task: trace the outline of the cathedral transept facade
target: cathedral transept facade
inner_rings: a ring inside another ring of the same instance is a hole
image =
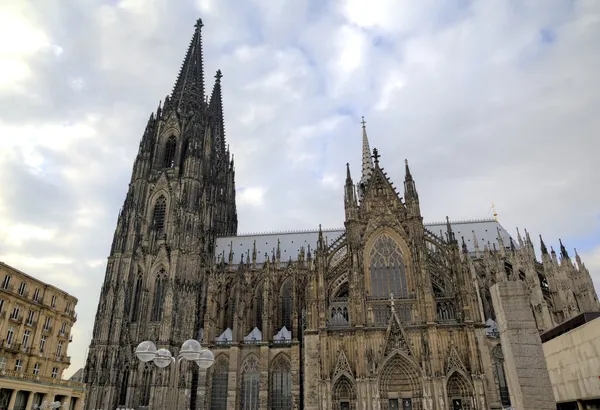
[[[500,281],[524,281],[529,289],[532,313],[540,333],[582,312],[600,310],[591,277],[577,254],[574,262],[561,242],[560,258],[542,242],[542,262],[538,262],[529,233],[512,238],[495,219],[424,224],[415,178],[406,162],[402,196],[381,167],[386,159],[370,149],[365,123],[362,128],[362,172],[356,184],[348,168],[343,199],[345,222],[344,228],[252,235],[237,235],[234,162],[226,144],[221,92],[221,72],[217,72],[211,96],[205,97],[201,34],[202,21],[198,23],[173,92],[149,119],[134,166],[127,196],[120,212],[98,308],[85,374],[88,389],[87,410],[147,407],[154,409],[176,408],[169,402],[170,386],[175,386],[181,409],[242,409],[420,410],[497,409],[510,405],[501,348],[495,329],[495,314],[489,288]],[[196,338],[215,353],[215,364],[205,373],[182,362],[179,380],[171,380],[172,371],[137,361],[133,351],[142,340],[150,340],[176,354],[184,339]]]

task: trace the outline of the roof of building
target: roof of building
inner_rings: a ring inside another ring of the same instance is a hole
[[[540,335],[542,343],[545,343],[568,332],[577,328],[600,317],[600,312],[584,312],[568,320],[545,332]]]
[[[270,257],[277,250],[278,242],[282,261],[296,260],[302,246],[307,250],[309,245],[312,250],[316,248],[318,237],[318,230],[272,232],[245,234],[235,236],[221,237],[217,238],[215,254],[218,261],[224,256],[227,262],[230,250],[233,249],[233,260],[235,264],[239,263],[243,253],[245,261],[248,254],[252,255],[254,243],[256,240],[257,263],[263,263],[265,259],[265,253]],[[507,231],[494,219],[484,219],[480,220],[460,221],[450,222],[454,233],[459,243],[463,236],[470,252],[474,251],[473,231],[477,238],[478,244],[482,249],[487,243],[497,243],[498,229],[506,247],[509,247],[511,238]],[[342,229],[323,229],[323,234],[329,245],[346,231]],[[441,231],[446,234],[446,222],[437,222],[425,224],[426,229],[439,236]]]
[[[5,270],[14,274],[21,275],[31,280],[40,284],[40,286],[43,286],[55,289],[55,290],[72,299],[76,302],[78,302],[78,299],[64,290],[59,288],[55,286],[42,281],[5,263],[0,260],[0,271]]]

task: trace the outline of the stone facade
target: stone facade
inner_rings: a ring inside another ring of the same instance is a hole
[[[134,166],[129,190],[119,217],[98,309],[85,375],[89,390],[87,409],[114,409],[118,404],[127,407],[175,408],[169,393],[179,394],[179,408],[242,409],[411,409],[434,410],[500,408],[506,383],[494,333],[485,327],[494,325],[495,312],[489,287],[498,282],[524,281],[538,330],[545,330],[582,310],[599,308],[590,276],[578,257],[575,267],[561,243],[561,261],[543,247],[543,262],[538,264],[528,232],[515,242],[495,220],[424,225],[415,181],[407,164],[402,199],[380,165],[378,151],[371,153],[364,121],[362,175],[356,186],[348,169],[344,193],[345,225],[344,229],[238,236],[233,161],[225,144],[219,71],[211,97],[205,97],[199,22],[173,92],[149,119]],[[183,363],[178,381],[171,369],[161,369],[138,362],[132,353],[139,342],[148,339],[176,354],[184,339],[196,337],[214,352],[217,360],[206,375]]]
[[[0,409],[30,409],[33,405],[57,401],[68,404],[66,408],[74,410],[82,408],[85,395],[83,384],[73,381],[62,380],[62,374],[70,365],[68,347],[72,340],[71,330],[77,319],[75,308],[78,302],[76,298],[62,290],[38,280],[0,261]]]

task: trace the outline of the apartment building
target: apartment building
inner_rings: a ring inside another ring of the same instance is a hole
[[[84,397],[84,384],[74,381],[62,380],[63,372],[71,365],[67,350],[72,339],[71,330],[77,319],[75,308],[77,301],[75,297],[58,288],[40,281],[0,261],[0,410],[28,410],[46,404],[60,402],[61,409],[78,410],[82,408]]]

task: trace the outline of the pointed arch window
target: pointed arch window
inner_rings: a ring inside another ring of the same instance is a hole
[[[148,365],[146,365],[143,371],[142,376],[142,390],[141,401],[140,406],[149,406],[152,386],[152,371]]]
[[[240,405],[240,410],[259,410],[259,388],[260,374],[259,363],[257,359],[254,355],[250,355],[245,361],[242,369]]]
[[[129,377],[130,371],[128,366],[125,366],[125,370],[123,373],[122,378],[119,395],[118,404],[121,405],[127,405],[126,401],[127,399],[127,392]]]
[[[175,159],[177,142],[175,137],[171,135],[168,139],[165,145],[164,154],[164,163],[163,161],[164,168],[175,168]]]
[[[156,202],[154,207],[153,214],[153,221],[152,225],[155,232],[159,234],[164,233],[166,210],[166,201],[165,197],[161,195]]]
[[[164,301],[166,293],[166,271],[163,269],[161,269],[155,280],[154,298],[151,319],[151,321],[160,321],[162,320],[164,305]]]
[[[289,360],[286,360],[283,356],[279,356],[274,362],[271,367],[270,378],[270,410],[292,410],[292,387],[291,366]]]
[[[282,288],[281,295],[281,324],[278,329],[280,329],[285,326],[289,330],[291,330],[291,320],[293,300],[292,297],[292,283],[289,279]]]
[[[261,283],[258,288],[255,299],[254,314],[254,326],[258,328],[258,329],[262,331],[262,320],[264,300],[263,295],[263,284]]]
[[[134,323],[138,321],[139,317],[139,313],[141,297],[142,288],[143,284],[141,274],[136,281],[134,292],[133,302],[131,305],[131,322]]]
[[[222,355],[212,367],[212,371],[210,393],[210,410],[227,410],[228,377],[229,371],[229,363],[228,358]]]
[[[378,298],[388,298],[392,292],[396,298],[408,298],[408,292],[406,270],[399,245],[389,236],[384,234],[377,238],[370,252],[370,262],[371,296]]]

